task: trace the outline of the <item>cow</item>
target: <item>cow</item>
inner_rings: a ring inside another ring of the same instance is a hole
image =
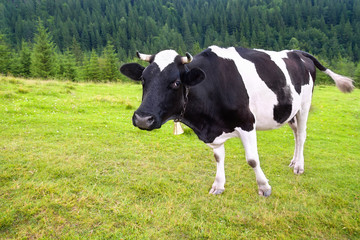
[[[302,174],[304,170],[304,158],[303,154],[306,135],[306,127],[316,76],[316,68],[330,76],[342,92],[351,92],[354,88],[352,79],[335,73],[325,67],[313,56],[306,52],[297,50],[271,51],[238,47],[223,48],[218,46],[211,46],[194,57],[188,53],[184,56],[180,56],[175,50],[165,50],[153,55],[144,54],[137,52],[137,57],[150,63],[146,68],[137,63],[127,63],[120,67],[121,73],[133,80],[142,82],[143,91],[141,105],[134,113],[132,120],[133,125],[143,130],[151,130],[160,128],[164,123],[170,120],[183,123],[192,129],[198,137],[202,141],[212,148],[217,165],[216,176],[209,193],[215,195],[223,193],[225,189],[225,173],[224,169],[225,151],[224,144],[226,140],[235,137],[240,138],[244,146],[246,160],[255,173],[259,195],[267,197],[271,195],[271,188],[265,175],[260,166],[257,144],[256,130],[270,130],[289,124],[294,133],[295,143],[295,151],[289,166],[293,168],[294,174]]]

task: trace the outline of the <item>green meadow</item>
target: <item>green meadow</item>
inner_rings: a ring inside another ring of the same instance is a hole
[[[356,88],[352,94],[343,94],[333,86],[316,86],[308,123],[308,134],[305,149],[305,173],[297,177],[288,166],[293,155],[294,143],[292,131],[288,126],[272,131],[258,132],[258,145],[261,165],[272,187],[272,195],[267,198],[258,196],[254,172],[245,160],[243,148],[239,139],[231,139],[226,144],[226,156],[225,165],[227,181],[224,194],[217,196],[208,194],[215,177],[216,165],[211,149],[198,139],[191,129],[185,127],[185,134],[177,136],[172,134],[173,125],[170,121],[160,129],[149,132],[132,127],[131,116],[141,101],[141,85],[130,83],[80,83],[53,81],[27,80],[0,76],[0,239],[360,239],[360,91]]]

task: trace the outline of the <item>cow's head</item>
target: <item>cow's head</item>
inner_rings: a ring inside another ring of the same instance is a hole
[[[186,100],[186,89],[199,83],[204,80],[205,74],[200,68],[193,68],[189,71],[186,64],[192,61],[192,57],[188,52],[184,58],[173,50],[165,50],[153,55],[148,55],[137,52],[137,56],[141,59],[151,64],[145,68],[139,64],[135,63],[124,64],[120,69],[121,73],[136,81],[141,81],[143,86],[143,91],[142,102],[140,106],[135,112],[133,116],[133,124],[141,129],[148,130],[152,130],[158,128],[168,120],[178,118],[183,111]]]

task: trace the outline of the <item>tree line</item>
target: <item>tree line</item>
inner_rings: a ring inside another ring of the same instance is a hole
[[[208,0],[64,0],[10,0],[0,2],[0,73],[17,75],[26,77],[61,78],[77,81],[85,80],[98,81],[115,81],[120,78],[117,69],[122,62],[132,60],[136,50],[147,53],[155,53],[163,49],[175,49],[181,54],[187,51],[194,55],[210,45],[231,46],[241,46],[274,50],[291,49],[300,49],[314,54],[328,65],[336,68],[348,75],[360,79],[360,41],[360,1],[338,0]]]
[[[95,50],[85,53],[81,49],[75,38],[71,46],[63,52],[59,51],[57,46],[53,42],[50,34],[40,19],[38,22],[33,44],[22,41],[19,51],[12,51],[2,36],[0,35],[0,69],[0,73],[7,74],[11,74],[15,76],[40,78],[45,79],[53,78],[75,81],[93,81],[97,82],[104,81],[117,81],[120,76],[118,69],[118,61],[113,44],[109,40],[99,56]]]

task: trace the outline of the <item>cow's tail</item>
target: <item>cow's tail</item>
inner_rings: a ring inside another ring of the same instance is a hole
[[[333,79],[336,85],[339,90],[345,93],[347,93],[351,92],[354,88],[353,82],[355,82],[352,79],[342,75],[335,73],[329,69],[323,66],[315,57],[310,54],[305,52],[299,51],[302,55],[312,60],[315,66],[320,70],[329,76]]]

